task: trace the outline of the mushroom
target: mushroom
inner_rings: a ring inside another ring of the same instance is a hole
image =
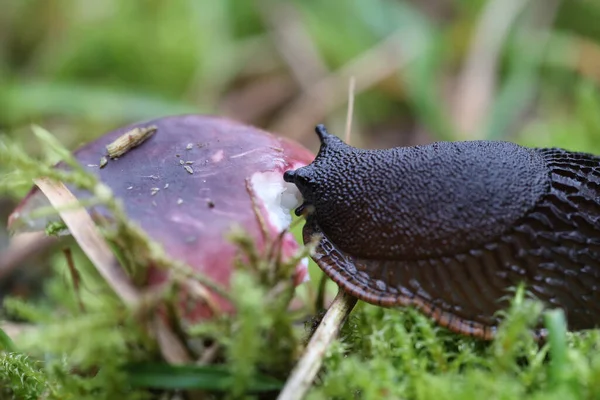
[[[162,245],[167,255],[187,264],[197,271],[226,287],[232,274],[237,248],[226,237],[233,227],[239,226],[253,239],[260,250],[266,245],[265,233],[273,238],[282,233],[281,254],[282,260],[289,260],[300,247],[291,233],[285,232],[291,221],[290,211],[299,204],[300,196],[293,184],[286,183],[282,178],[284,171],[304,166],[311,162],[315,155],[299,144],[258,129],[229,120],[210,116],[185,115],[162,118],[117,129],[78,149],[74,154],[78,162],[111,188],[116,198],[121,200],[128,217],[142,228],[150,238]],[[48,201],[38,187],[34,187],[9,217],[9,230],[18,232],[43,230],[51,220],[45,218],[30,220],[27,215]],[[185,317],[195,321],[211,317],[214,312],[203,303],[185,311]],[[167,280],[169,271],[152,267],[147,270],[147,284],[157,285]],[[297,266],[294,281],[298,284],[308,279],[307,264],[305,260]],[[223,312],[234,312],[232,305],[220,296],[210,293],[213,300]],[[88,210],[92,216],[112,218],[107,208],[91,205]],[[90,194],[85,191],[69,186],[70,191],[80,200],[89,198]]]

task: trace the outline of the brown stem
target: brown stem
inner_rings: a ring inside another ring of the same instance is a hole
[[[65,256],[70,275],[73,283],[73,287],[80,311],[85,312],[85,307],[81,298],[80,289],[80,276],[78,271],[75,266],[75,265],[70,248],[63,249],[63,253]]]

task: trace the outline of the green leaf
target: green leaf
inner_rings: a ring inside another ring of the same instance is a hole
[[[451,140],[456,137],[456,133],[450,120],[444,109],[443,98],[440,92],[440,79],[442,66],[443,42],[442,32],[415,7],[405,2],[396,2],[395,24],[403,29],[403,33],[406,37],[403,53],[408,62],[403,71],[401,80],[405,84],[410,96],[409,100],[414,111],[422,124],[438,138],[442,140]]]
[[[484,138],[491,140],[504,140],[522,117],[524,112],[534,99],[540,83],[539,76],[539,69],[544,57],[547,43],[529,24],[520,24],[515,20],[512,37],[504,46],[508,47],[506,57],[508,61],[506,76],[498,89],[497,95],[493,100],[493,104],[485,129]],[[537,7],[523,11],[527,14],[537,11]]]
[[[596,5],[592,1],[574,0],[569,1],[563,1],[557,13],[555,24],[556,29],[562,30],[568,32],[584,37],[595,42],[600,43],[600,24],[597,23],[600,19],[600,7]]]
[[[198,107],[182,102],[169,100],[155,95],[116,88],[108,88],[87,84],[50,82],[44,81],[33,81],[31,82],[18,82],[0,87],[0,120],[7,120],[11,122],[24,120],[37,119],[41,116],[57,115],[73,117],[83,117],[99,121],[134,121],[169,115],[199,112]]]
[[[4,351],[13,352],[15,351],[15,347],[13,342],[9,336],[0,328],[0,351]]]
[[[564,382],[569,373],[568,369],[570,368],[567,353],[567,345],[566,338],[567,326],[564,313],[561,309],[547,311],[544,316],[545,325],[549,335],[548,341],[549,341],[551,361],[549,368],[549,374],[550,382],[556,386]]]
[[[193,365],[179,366],[164,364],[158,364],[145,363],[141,364],[132,364],[127,367],[129,382],[135,387],[142,388],[169,389],[201,389],[213,391],[225,391],[230,389],[233,383],[233,377],[227,368],[220,366],[199,366]],[[261,392],[278,390],[282,387],[282,383],[275,379],[264,375],[255,375],[248,387],[251,392]]]

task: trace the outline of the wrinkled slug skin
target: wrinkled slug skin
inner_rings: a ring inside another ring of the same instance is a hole
[[[321,139],[321,150],[311,165],[286,173],[284,178],[298,186],[306,202],[298,209],[310,211],[304,230],[304,240],[308,242],[318,235],[319,241],[314,258],[321,268],[344,289],[367,302],[385,306],[412,305],[430,315],[440,324],[458,332],[488,339],[493,337],[499,321],[496,312],[506,307],[508,289],[524,282],[528,291],[551,307],[560,307],[565,310],[570,330],[594,328],[600,320],[600,157],[557,149],[531,149],[507,142],[476,141],[468,142],[440,142],[425,146],[395,148],[387,150],[364,150],[351,147],[319,126],[317,132]]]

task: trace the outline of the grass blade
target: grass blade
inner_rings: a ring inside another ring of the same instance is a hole
[[[0,351],[14,352],[15,351],[15,347],[13,342],[11,338],[0,328]]]
[[[227,368],[220,366],[175,365],[163,364],[146,364],[133,364],[128,367],[129,382],[135,387],[142,388],[169,389],[181,389],[185,390],[194,389],[199,389],[213,391],[225,391],[231,388],[233,381],[233,376]],[[282,387],[282,383],[270,377],[263,375],[257,375],[253,379],[249,387],[250,391],[255,392],[276,391]]]
[[[561,30],[579,35],[600,44],[600,24],[597,23],[600,19],[600,8],[591,1],[585,1],[575,0],[573,1],[563,1],[561,6],[557,14],[557,18],[555,24],[555,28]]]
[[[564,312],[560,309],[548,311],[544,316],[545,325],[549,335],[549,339],[551,362],[549,366],[549,377],[550,381],[554,386],[558,386],[566,380],[568,376],[569,362],[567,355],[567,348],[566,337],[567,327]]]

